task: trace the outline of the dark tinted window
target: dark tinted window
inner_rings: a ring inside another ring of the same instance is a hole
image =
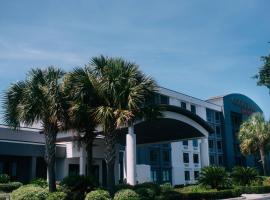
[[[163,104],[169,104],[169,97],[164,95],[160,95],[160,103]]]
[[[181,102],[181,108],[186,109],[186,103],[185,102]]]
[[[194,179],[197,180],[198,180],[199,176],[199,171],[194,171]]]
[[[213,140],[209,140],[209,148],[214,148]]]
[[[193,162],[196,164],[200,163],[199,162],[199,155],[197,154],[193,154]]]
[[[221,141],[217,141],[217,147],[220,151],[222,148],[222,142]]]
[[[196,106],[195,105],[191,105],[191,112],[195,114],[196,114]]]
[[[189,163],[189,154],[187,153],[183,153],[183,162],[185,163]]]
[[[190,180],[190,172],[189,171],[185,171],[185,180],[188,181]]]
[[[163,161],[165,162],[169,162],[170,160],[169,151],[163,151]]]
[[[183,143],[184,146],[188,146],[188,140],[184,140]]]
[[[158,152],[155,150],[151,150],[150,153],[150,161],[155,162],[158,160]]]
[[[193,147],[198,147],[198,140],[194,139],[196,140],[193,140]]]

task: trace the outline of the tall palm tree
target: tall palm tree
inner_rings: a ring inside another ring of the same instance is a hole
[[[266,160],[266,152],[269,148],[270,142],[270,122],[267,122],[264,118],[263,114],[261,113],[255,113],[246,121],[241,125],[239,134],[240,146],[241,151],[244,155],[253,154],[257,153],[259,151],[260,156],[262,164],[264,175],[268,174],[267,173]]]
[[[57,133],[61,130],[66,118],[65,106],[65,102],[63,98],[62,85],[62,79],[64,72],[60,69],[51,66],[44,70],[40,69],[32,69],[27,75],[26,79],[11,85],[5,94],[3,103],[4,109],[4,119],[7,124],[15,128],[19,128],[21,124],[31,126],[36,123],[41,123],[42,128],[45,139],[45,160],[47,164],[49,183],[49,190],[52,192],[56,190],[55,179],[55,167],[56,139]]]
[[[84,145],[87,153],[87,175],[90,176],[92,175],[92,164],[93,142],[96,136],[95,127],[96,129],[97,124],[93,117],[93,111],[98,104],[99,100],[97,95],[92,85],[92,73],[89,68],[76,68],[71,72],[66,74],[64,80],[64,88],[66,96],[68,100],[69,110],[68,108],[69,114],[69,120],[68,125],[70,129],[75,129],[78,134],[79,141]]]
[[[109,58],[102,56],[94,57],[91,62],[89,67],[93,69],[95,78],[93,84],[101,99],[101,105],[97,107],[94,117],[98,123],[102,126],[105,137],[105,142],[106,146],[105,153],[105,159],[107,166],[107,183],[110,190],[115,186],[114,174],[114,169],[116,154],[116,138],[117,136],[115,132],[117,129],[131,125],[135,120],[148,114],[151,106],[147,104],[154,94],[156,87],[155,81],[141,72],[136,64],[124,60],[120,58]]]

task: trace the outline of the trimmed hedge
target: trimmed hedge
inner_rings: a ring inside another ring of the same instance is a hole
[[[12,192],[12,191],[17,189],[22,186],[22,183],[18,182],[11,182],[7,183],[1,183],[0,186],[0,192],[5,192],[7,193]]]
[[[67,194],[63,192],[52,192],[54,193],[49,193],[49,194],[46,199],[47,200],[66,200],[67,198]]]
[[[48,190],[40,187],[38,187],[34,185],[25,185],[12,192],[11,195],[10,194],[12,200],[46,200],[46,199],[49,194]]]
[[[111,200],[111,198],[109,192],[105,190],[98,189],[98,190],[93,191],[87,194],[85,200]]]
[[[124,189],[119,191],[115,194],[114,199],[115,200],[140,200],[140,196],[133,190],[129,189]]]

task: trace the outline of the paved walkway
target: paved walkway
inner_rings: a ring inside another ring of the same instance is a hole
[[[268,194],[242,194],[241,197],[235,198],[225,199],[228,200],[270,200],[270,193]]]

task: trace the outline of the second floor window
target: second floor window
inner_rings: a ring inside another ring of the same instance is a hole
[[[193,154],[193,163],[198,164],[199,162],[199,155],[197,154]]]
[[[185,140],[182,142],[184,146],[188,146],[188,140]]]
[[[187,153],[183,153],[183,162],[185,163],[189,163],[189,154]]]
[[[185,102],[181,102],[181,108],[186,109],[186,103]]]
[[[209,148],[212,149],[214,148],[214,145],[213,140],[209,140]]]
[[[195,114],[196,114],[196,106],[195,105],[191,105],[191,112]]]
[[[198,140],[194,139],[196,140],[193,140],[193,147],[198,147]]]

